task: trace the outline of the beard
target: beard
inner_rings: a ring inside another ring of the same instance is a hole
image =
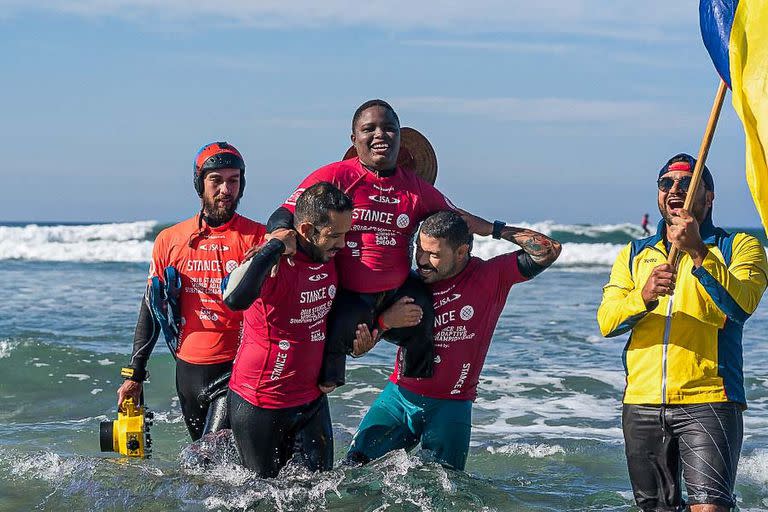
[[[308,243],[305,248],[306,251],[312,261],[325,263],[329,261],[330,257],[322,251],[318,245],[319,237],[316,233],[307,239]]]
[[[203,198],[203,208],[208,224],[214,227],[221,225],[227,222],[231,219],[235,212],[239,203],[239,198],[234,198],[230,204],[228,205],[217,204],[217,201],[213,198],[205,196]]]
[[[696,220],[700,224],[704,221],[709,213],[709,208],[706,204],[706,198],[702,198],[699,200],[695,200],[691,206],[690,213]],[[659,202],[658,207],[661,216],[667,225],[672,225],[672,220],[675,216],[671,214],[668,210],[666,203]]]

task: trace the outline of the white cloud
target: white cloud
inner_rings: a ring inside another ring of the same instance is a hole
[[[477,33],[570,33],[612,38],[645,40],[672,36],[681,24],[695,23],[698,3],[694,0],[651,0],[639,3],[633,0],[543,0],[536,2],[513,0],[476,0],[470,4],[465,0],[391,0],[387,2],[365,2],[358,0],[218,0],[214,2],[207,0],[0,0],[0,8],[7,13],[23,14],[32,11],[50,11],[90,17],[114,17],[130,19],[142,24],[182,21],[201,24],[228,22],[249,26],[294,27],[368,27],[393,31],[430,30]]]
[[[453,40],[437,40],[416,39],[400,41],[402,45],[424,47],[496,51],[527,54],[531,53],[552,54],[560,54],[573,53],[579,51],[579,46],[560,43],[511,42],[489,41]]]
[[[674,106],[648,101],[622,101],[590,100],[563,98],[518,98],[514,97],[492,98],[413,97],[395,99],[398,108],[424,112],[478,117],[497,121],[564,125],[603,124],[617,125],[631,131],[637,128],[645,129],[658,127],[660,122],[665,128],[679,128],[695,126],[699,118],[679,112]]]

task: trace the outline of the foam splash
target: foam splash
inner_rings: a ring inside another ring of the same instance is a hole
[[[489,446],[485,449],[492,454],[500,454],[516,456],[524,456],[532,458],[544,458],[559,454],[566,454],[565,450],[559,445],[538,444],[516,443],[509,444],[497,447]]]
[[[0,359],[9,358],[14,349],[18,348],[19,342],[15,342],[5,339],[7,340],[0,340]]]
[[[203,500],[205,507],[212,510],[225,509],[250,509],[260,505],[268,504],[270,509],[279,511],[298,510],[310,511],[326,509],[328,496],[341,496],[338,487],[344,479],[344,473],[338,470],[322,473],[312,473],[295,460],[291,460],[281,471],[277,479],[263,479],[238,464],[238,458],[231,430],[223,430],[218,432],[208,434],[183,450],[180,456],[181,465],[184,471],[217,486],[224,484],[228,490],[215,492]]]
[[[768,449],[758,449],[749,455],[742,457],[739,464],[738,473],[739,478],[745,479],[761,486],[762,490],[768,490]]]
[[[78,457],[72,458],[65,458],[56,453],[48,452],[39,454],[24,456],[13,461],[10,468],[13,475],[19,477],[40,479],[51,483],[58,484],[66,477],[75,474],[83,475],[89,471],[93,470],[92,464],[85,464],[83,459]]]

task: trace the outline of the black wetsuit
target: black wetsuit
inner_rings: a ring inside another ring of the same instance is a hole
[[[276,408],[255,406],[230,387],[228,395],[228,413],[236,447],[243,465],[265,478],[276,477],[282,467],[295,455],[310,471],[329,470],[333,466],[333,435],[328,400],[324,394],[305,404]],[[271,269],[279,259],[286,247],[280,240],[273,239],[266,244],[249,260],[233,271],[224,283],[224,303],[233,310],[247,310],[262,294],[262,288]],[[296,258],[294,267],[281,267],[276,279],[286,279],[291,282],[290,274],[310,261],[306,258]],[[242,353],[250,348],[247,329],[238,356],[241,365],[247,365],[248,356]],[[278,304],[271,304],[269,292],[265,292],[264,301],[268,302],[270,307],[278,307],[280,301],[293,299],[277,294]],[[232,386],[237,390],[238,373],[243,367],[236,367]],[[301,340],[308,344],[318,343],[307,339]],[[276,326],[287,337],[291,335],[282,329]],[[299,244],[297,250],[306,255]],[[289,343],[285,339],[279,343]]]
[[[204,434],[229,427],[226,415],[226,392],[226,377],[232,369],[232,361],[209,365],[191,364],[176,358],[176,387],[185,423],[193,441],[201,438]],[[160,324],[153,316],[148,305],[148,299],[145,297],[141,305],[134,338],[130,367],[134,369],[137,381],[142,382],[146,375],[147,362],[155,346],[160,333]]]

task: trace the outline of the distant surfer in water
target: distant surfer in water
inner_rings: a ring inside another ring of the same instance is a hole
[[[379,312],[408,296],[422,312],[419,322],[412,326],[388,330],[387,339],[402,347],[401,370],[406,377],[430,377],[433,373],[434,348],[432,343],[434,316],[429,292],[418,278],[410,276],[411,240],[419,222],[436,211],[456,208],[435,187],[398,162],[401,146],[401,131],[399,118],[392,107],[385,101],[377,99],[364,102],[353,115],[351,140],[357,156],[319,168],[306,178],[269,220],[268,231],[275,234],[292,229],[295,200],[308,187],[320,181],[330,181],[354,200],[353,223],[346,246],[337,257],[340,287],[330,319],[325,361],[320,377],[322,384],[341,385],[345,383],[345,358],[352,350],[352,345],[358,325],[365,324],[372,328]],[[494,224],[457,209],[462,214],[473,232],[483,235],[491,234]],[[428,142],[422,140],[422,146],[429,146],[436,174],[436,160]]]
[[[649,214],[645,213],[643,216],[641,223],[641,227],[642,227],[644,236],[649,236],[650,232],[648,228],[649,222]]]
[[[472,404],[476,397],[479,378],[496,324],[504,308],[509,290],[514,284],[531,279],[551,265],[560,254],[561,246],[557,241],[534,231],[496,223],[491,236],[517,244],[522,249],[485,260],[471,255],[472,233],[463,218],[454,211],[443,211],[430,216],[421,224],[416,243],[416,259],[419,276],[430,290],[435,310],[435,370],[432,378],[416,378],[402,375],[402,350],[398,351],[394,369],[386,386],[365,415],[353,439],[348,455],[350,461],[364,463],[397,449],[410,450],[420,442],[423,448],[433,451],[438,461],[457,470],[464,470],[469,447]],[[365,325],[359,327],[354,344],[356,356],[370,350],[380,336],[390,329],[414,325],[418,320],[418,310],[405,298],[385,310],[378,317],[378,329],[371,333]]]
[[[118,390],[118,408],[128,396],[139,403],[147,373],[147,363],[161,330],[176,361],[176,386],[183,415],[191,438],[196,441],[205,433],[228,427],[226,412],[226,376],[231,369],[238,345],[242,323],[242,313],[229,310],[222,302],[221,282],[244,258],[246,251],[261,243],[266,231],[264,226],[237,214],[236,210],[245,186],[245,164],[240,152],[233,146],[222,141],[204,145],[195,157],[193,172],[194,187],[201,199],[201,211],[196,216],[161,231],[154,242],[147,290],[141,303],[130,363],[120,372],[126,380]],[[222,380],[218,398],[211,401],[210,386]]]
[[[626,375],[622,420],[628,469],[636,503],[643,510],[683,510],[681,473],[687,492],[691,512],[724,512],[737,505],[733,492],[743,436],[742,412],[746,407],[741,344],[743,325],[757,307],[768,282],[768,266],[764,249],[757,239],[745,233],[730,234],[712,224],[714,181],[706,166],[703,170],[703,186],[698,189],[690,211],[683,209],[697,161],[688,154],[678,154],[665,163],[658,175],[658,206],[662,219],[654,236],[632,242],[621,251],[613,267],[597,316],[602,335],[612,337],[632,331],[623,355]],[[677,268],[666,263],[668,252],[673,245],[681,254]]]
[[[297,451],[311,471],[331,469],[333,461],[333,435],[328,402],[325,393],[332,391],[333,386],[319,387],[318,382],[326,337],[327,318],[338,289],[338,280],[333,258],[343,247],[352,222],[352,200],[329,182],[320,182],[307,188],[297,199],[294,218],[295,230],[284,230],[266,237],[269,241],[225,280],[224,301],[232,310],[245,310],[243,335],[229,384],[229,412],[235,443],[243,465],[264,477],[274,477]],[[270,276],[272,268],[282,260],[283,264],[274,277]],[[293,256],[291,264],[284,260]]]

